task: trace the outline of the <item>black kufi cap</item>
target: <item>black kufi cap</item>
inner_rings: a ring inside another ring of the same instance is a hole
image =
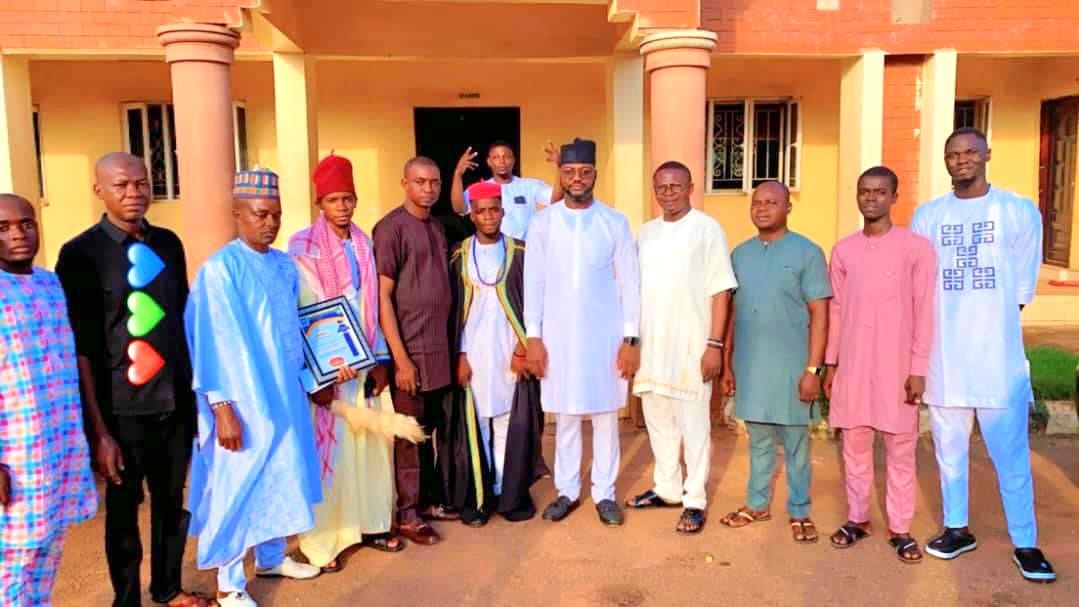
[[[575,138],[572,143],[561,146],[560,153],[560,164],[573,163],[596,164],[596,143],[591,140]]]

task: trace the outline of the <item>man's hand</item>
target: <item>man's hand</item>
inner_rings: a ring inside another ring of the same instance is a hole
[[[826,398],[830,400],[832,397],[832,390],[835,377],[837,370],[836,366],[826,366],[822,386],[823,392]]]
[[[457,377],[458,385],[462,387],[468,386],[472,377],[472,370],[468,361],[465,352],[458,355],[457,368]]]
[[[395,382],[398,389],[414,396],[420,388],[420,382],[416,366],[408,358],[404,358],[399,362],[395,362]]]
[[[358,375],[357,371],[348,366],[342,366],[338,368],[338,374],[336,380],[336,384],[342,384],[357,379]]]
[[[728,397],[734,396],[736,387],[736,383],[735,376],[732,370],[729,368],[724,368],[720,377],[720,385],[722,394]]]
[[[558,164],[560,160],[560,154],[559,149],[552,141],[548,141],[544,147],[544,152],[548,163]]]
[[[122,482],[121,474],[124,469],[123,458],[119,446],[111,436],[107,433],[99,436],[94,442],[92,449],[93,462],[97,472],[109,482],[119,486]]]
[[[640,347],[623,343],[620,347],[617,356],[617,367],[622,378],[628,380],[632,378],[639,369],[640,363]]]
[[[216,430],[218,438],[218,443],[225,449],[231,451],[238,451],[243,448],[243,427],[231,404],[224,404],[214,409]]]
[[[821,380],[819,376],[806,370],[803,374],[799,382],[798,388],[799,396],[799,400],[805,403],[810,404],[817,400],[821,393]]]
[[[924,376],[910,375],[905,383],[906,399],[906,403],[916,406],[923,404],[923,400],[926,384],[926,380]]]
[[[389,372],[387,367],[382,364],[377,364],[369,373],[374,381],[372,393],[373,396],[378,396],[389,386]]]
[[[477,153],[473,151],[471,146],[469,146],[459,159],[454,171],[455,175],[461,176],[469,170],[476,169],[478,165],[474,160],[477,155]]]
[[[10,505],[12,500],[11,489],[11,476],[8,467],[4,465],[0,465],[0,507],[6,508]]]
[[[720,348],[706,347],[705,351],[701,359],[701,371],[703,382],[709,382],[721,376],[723,369],[723,352]]]
[[[319,390],[311,395],[311,400],[317,405],[323,407],[331,407],[335,393],[334,385],[329,385]]]
[[[527,363],[532,375],[538,378],[544,378],[547,370],[548,360],[547,352],[541,338],[527,338]]]

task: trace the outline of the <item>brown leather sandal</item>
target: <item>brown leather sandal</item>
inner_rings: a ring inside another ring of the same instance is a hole
[[[819,540],[819,535],[813,522],[808,518],[801,518],[797,519],[791,518],[790,523],[793,538],[796,543],[815,543]]]
[[[767,521],[771,519],[769,511],[755,511],[743,506],[737,510],[726,515],[720,519],[720,523],[731,528],[740,528],[753,523]]]

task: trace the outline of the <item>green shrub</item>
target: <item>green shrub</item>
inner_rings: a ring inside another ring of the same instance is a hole
[[[1076,368],[1079,363],[1079,357],[1061,349],[1049,346],[1040,346],[1027,349],[1027,357],[1030,362],[1031,370],[1031,377],[1035,400],[1068,400],[1074,398],[1076,383]]]

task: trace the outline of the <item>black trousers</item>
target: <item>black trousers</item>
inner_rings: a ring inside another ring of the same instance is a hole
[[[139,506],[144,501],[143,480],[149,488],[151,500],[151,575],[150,592],[154,602],[168,602],[181,591],[181,570],[190,514],[183,507],[185,481],[191,454],[195,420],[190,413],[172,413],[140,416],[114,416],[109,421],[111,431],[120,448],[125,465],[121,485],[108,484],[106,491],[105,546],[111,581],[115,592],[114,607],[137,607],[141,605],[140,567],[143,555],[138,523]]]
[[[391,382],[391,395],[395,411],[399,413],[414,416],[431,439],[417,445],[398,437],[394,442],[395,471],[397,498],[397,522],[402,525],[414,525],[422,521],[419,513],[430,506],[447,505],[450,488],[452,467],[440,454],[439,448],[446,438],[453,405],[449,388],[442,388],[413,395],[400,391]]]

